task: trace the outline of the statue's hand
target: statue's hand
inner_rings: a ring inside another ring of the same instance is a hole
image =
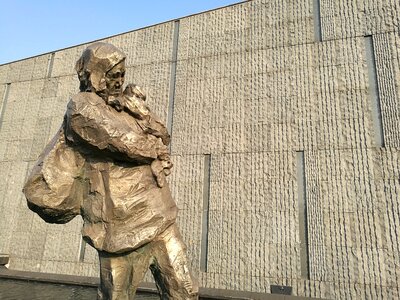
[[[164,174],[167,176],[170,175],[171,171],[172,166],[173,168],[173,163],[171,162],[170,155],[168,154],[161,154],[163,155],[159,155],[158,159],[160,160],[163,167]]]
[[[166,176],[170,175],[171,171],[171,169],[173,166],[172,162],[171,162],[169,154],[161,154],[163,155],[159,155],[158,159],[154,160],[151,164],[151,169],[153,174],[156,179],[157,183],[159,187],[163,187],[166,180],[165,177]]]
[[[158,159],[155,159],[151,164],[151,169],[154,176],[156,180],[157,184],[160,188],[163,187],[166,179],[165,178],[164,169],[162,161]]]

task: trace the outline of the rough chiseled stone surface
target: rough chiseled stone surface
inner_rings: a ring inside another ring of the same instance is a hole
[[[400,9],[400,2],[395,0],[319,0],[320,4],[320,12],[322,28],[322,35],[323,39],[331,39],[350,38],[356,36],[361,36],[375,34],[385,32],[399,31]]]
[[[148,93],[148,103],[162,119],[172,123],[172,153],[175,166],[169,179],[174,197],[180,209],[178,221],[192,261],[192,267],[204,287],[269,292],[271,284],[292,286],[294,295],[341,299],[398,299],[400,295],[400,180],[400,2],[392,0],[368,1],[339,0],[302,1],[252,0],[224,8],[153,26],[105,39],[123,50],[127,55],[127,81],[142,85]],[[60,125],[69,97],[77,92],[78,81],[74,73],[74,64],[87,44],[0,66],[0,232],[0,252],[10,254],[10,268],[23,270],[93,276],[98,275],[97,252],[81,242],[79,217],[66,225],[48,225],[27,209],[21,190],[25,177],[39,154]],[[383,135],[383,148],[376,144],[377,131],[371,82],[375,82]],[[372,39],[372,72],[368,51],[368,39]],[[179,39],[174,41],[174,32],[179,24]],[[298,159],[298,152],[304,154],[304,167]],[[315,41],[316,31],[323,40]],[[211,158],[206,166],[206,153]],[[207,251],[201,250],[205,242]]]
[[[399,32],[392,32],[388,33],[377,34],[373,36],[374,40],[376,62],[378,79],[379,96],[381,101],[381,107],[383,118],[383,124],[385,139],[385,145],[388,147],[400,147],[400,108],[399,104],[400,98],[400,39]]]

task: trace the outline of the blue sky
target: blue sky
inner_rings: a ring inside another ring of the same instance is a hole
[[[23,0],[0,0],[0,64],[6,63],[98,39],[185,16],[207,10],[240,2],[240,0],[159,0],[151,1],[141,0],[137,1],[119,0]]]

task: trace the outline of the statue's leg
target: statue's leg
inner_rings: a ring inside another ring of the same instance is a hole
[[[149,268],[151,261],[151,243],[139,248],[135,250],[129,258],[130,262],[130,266],[132,271],[132,275],[130,279],[130,299],[134,299],[137,289],[139,285],[142,281],[146,273]]]
[[[189,268],[186,252],[186,247],[182,240],[180,233],[176,225],[174,223],[155,239],[152,243],[152,248],[153,260],[150,268],[154,277],[158,289],[161,294],[161,299],[172,299],[176,300],[185,299],[198,299],[198,286],[197,282],[191,274]]]
[[[134,251],[120,254],[115,254],[99,251],[100,269],[100,286],[98,292],[98,299],[105,300],[129,300],[134,299],[137,288],[149,266],[151,257],[149,251],[145,251],[145,246]]]

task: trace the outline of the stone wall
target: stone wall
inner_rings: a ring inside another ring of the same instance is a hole
[[[294,295],[341,299],[396,299],[400,297],[400,180],[400,2],[396,0],[365,1],[343,0],[254,0],[149,27],[105,39],[123,50],[128,56],[127,82],[137,82],[148,91],[150,107],[166,121],[172,133],[172,153],[175,166],[170,182],[174,197],[180,208],[179,223],[192,260],[192,267],[203,287],[268,292],[272,284],[292,286]],[[81,219],[77,217],[67,225],[48,225],[27,209],[21,190],[24,180],[38,155],[60,126],[69,97],[77,92],[78,82],[72,67],[87,44],[0,66],[0,246],[0,252],[10,253],[10,269],[92,276],[98,275],[96,252],[82,242],[80,235]]]

